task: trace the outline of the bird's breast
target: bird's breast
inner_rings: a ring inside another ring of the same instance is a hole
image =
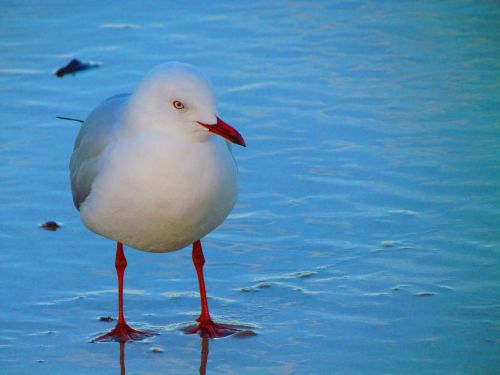
[[[180,249],[201,238],[221,224],[234,205],[237,191],[236,168],[233,158],[223,141],[215,138],[209,141],[194,144],[165,137],[155,134],[151,134],[131,139],[123,139],[110,145],[103,154],[100,161],[100,172],[93,183],[90,194],[81,207],[83,221],[91,230],[132,247],[146,251],[170,251]]]

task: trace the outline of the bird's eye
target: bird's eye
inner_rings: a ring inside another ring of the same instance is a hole
[[[181,102],[176,100],[172,103],[175,109],[176,109],[180,110],[185,108],[184,104]]]

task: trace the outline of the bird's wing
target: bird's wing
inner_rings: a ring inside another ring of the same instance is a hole
[[[70,177],[74,204],[77,210],[90,193],[93,182],[98,172],[98,167],[99,159],[105,149],[112,141],[113,137],[113,133],[122,116],[123,108],[131,94],[120,94],[107,99],[92,111],[81,127],[75,142],[73,153],[70,162]]]

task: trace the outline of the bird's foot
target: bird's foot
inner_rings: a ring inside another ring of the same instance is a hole
[[[119,342],[136,341],[140,341],[155,334],[151,332],[144,332],[136,330],[132,328],[125,322],[122,323],[118,322],[114,329],[107,333],[92,340],[91,342]]]
[[[240,330],[234,325],[218,323],[213,322],[211,319],[202,319],[198,318],[197,321],[199,322],[197,325],[188,327],[183,331],[187,334],[193,334],[197,333],[203,338],[220,338],[228,336],[234,334]]]

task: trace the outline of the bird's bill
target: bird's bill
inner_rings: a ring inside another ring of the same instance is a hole
[[[233,143],[246,147],[245,141],[239,132],[235,129],[226,123],[217,116],[217,123],[213,124],[206,124],[199,122],[198,123],[203,126],[207,128],[209,131],[222,137]]]

